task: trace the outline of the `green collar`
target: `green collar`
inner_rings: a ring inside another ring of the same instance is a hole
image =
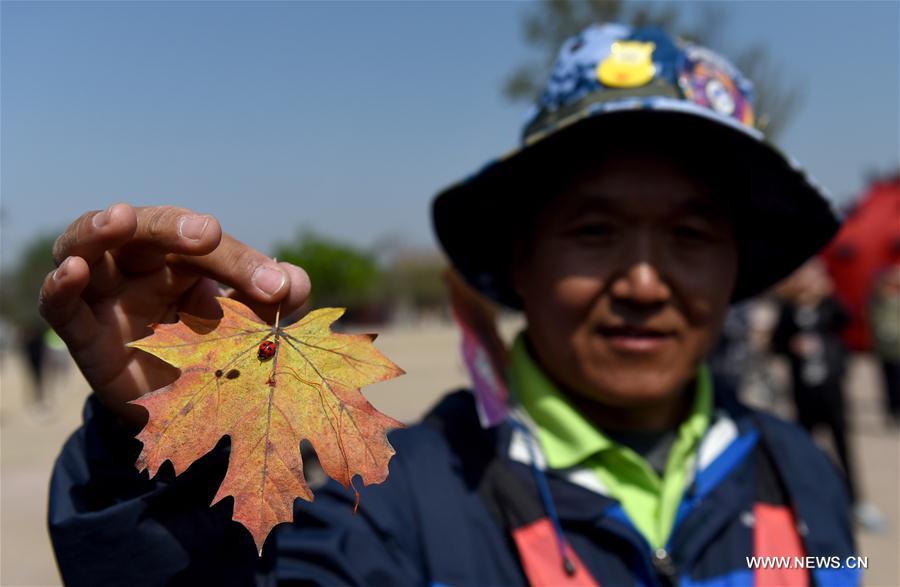
[[[663,545],[671,530],[690,467],[699,444],[709,425],[712,411],[712,383],[707,367],[703,364],[698,370],[692,410],[679,427],[677,437],[670,451],[662,479],[643,458],[629,448],[617,443],[592,424],[571,404],[530,355],[523,333],[513,343],[508,374],[509,388],[537,426],[539,441],[549,466],[558,470],[580,465],[591,469],[608,489],[612,497],[618,499],[636,526],[655,548]]]

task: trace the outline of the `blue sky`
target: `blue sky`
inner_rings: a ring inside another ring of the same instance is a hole
[[[141,204],[174,203],[217,215],[229,233],[265,251],[305,226],[366,246],[388,235],[414,246],[432,246],[428,208],[432,194],[514,145],[526,105],[506,103],[498,89],[513,66],[533,55],[521,39],[520,20],[530,3],[521,2],[247,2],[1,2],[0,7],[0,124],[0,181],[3,263],[11,263],[25,241],[42,232],[61,228],[82,212],[121,200]],[[762,42],[776,58],[785,78],[798,81],[805,89],[804,103],[779,142],[840,199],[860,191],[867,169],[889,170],[900,165],[900,4],[893,2],[725,2],[728,17],[725,52]],[[697,4],[684,4],[686,21],[698,12]]]

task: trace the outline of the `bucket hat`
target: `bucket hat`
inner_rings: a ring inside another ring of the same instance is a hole
[[[840,225],[824,190],[792,159],[773,146],[754,125],[753,86],[728,60],[707,48],[676,39],[657,28],[633,28],[619,24],[593,25],[563,43],[546,87],[526,118],[520,147],[492,161],[471,176],[439,193],[433,201],[432,216],[436,235],[454,267],[475,288],[498,303],[516,309],[522,304],[512,285],[513,248],[526,220],[521,212],[552,196],[552,177],[565,173],[567,163],[613,150],[622,142],[653,144],[662,143],[678,151],[693,153],[693,161],[708,162],[708,174],[720,176],[733,187],[719,196],[734,199],[739,264],[733,302],[755,295],[775,284],[824,246]]]

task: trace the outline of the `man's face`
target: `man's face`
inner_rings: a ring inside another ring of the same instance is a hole
[[[717,338],[736,281],[737,249],[731,216],[722,204],[729,194],[714,194],[706,184],[673,161],[643,152],[610,157],[566,184],[539,216],[530,243],[523,243],[515,262],[514,279],[527,316],[529,340],[542,366],[567,389],[603,405],[619,407],[649,407],[679,391],[689,381]]]

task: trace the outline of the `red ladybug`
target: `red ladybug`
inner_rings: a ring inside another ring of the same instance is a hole
[[[275,355],[276,349],[276,344],[271,341],[265,341],[259,344],[258,351],[258,359],[261,361],[265,361],[271,359]]]

